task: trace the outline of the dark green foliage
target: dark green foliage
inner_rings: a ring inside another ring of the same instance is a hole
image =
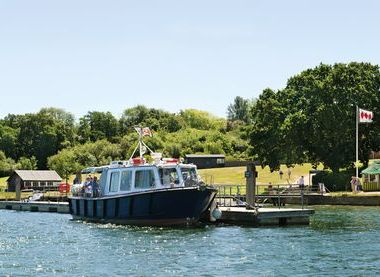
[[[248,124],[249,120],[249,117],[250,103],[248,99],[245,99],[239,96],[235,97],[234,102],[228,106],[227,111],[227,119],[230,121],[236,121],[238,120]]]
[[[159,131],[175,132],[179,130],[184,127],[184,123],[182,119],[178,116],[174,114],[161,110],[152,108],[148,108],[142,105],[134,107],[125,110],[119,122],[120,126],[121,134],[124,135],[134,132],[133,127],[142,126],[148,126],[155,131]]]
[[[11,159],[6,157],[3,151],[0,151],[0,177],[9,176],[11,173],[16,167],[14,160]]]
[[[315,164],[321,162],[336,173],[341,168],[352,167],[355,160],[355,105],[373,111],[375,115],[380,114],[380,72],[378,67],[367,63],[351,63],[349,64],[321,65],[315,68],[304,71],[294,77],[290,78],[285,89],[275,92],[269,89],[263,92],[252,111],[251,118],[253,124],[247,130],[252,152],[261,161],[262,165],[269,165],[272,170],[278,169],[280,161],[289,164],[308,162]],[[374,122],[368,125],[360,124],[360,159],[365,165],[368,161],[369,150],[379,150],[380,120],[375,116]]]
[[[106,139],[109,141],[115,140],[118,135],[118,128],[119,128],[117,119],[109,112],[99,112],[93,111],[95,112],[89,112],[84,116],[80,120],[78,133],[80,142],[83,143],[90,141],[94,142],[98,140]]]
[[[14,159],[17,158],[17,141],[19,129],[15,129],[11,127],[7,126],[0,125],[0,150],[4,152],[6,156],[10,157]]]
[[[335,191],[350,191],[350,184],[351,178],[354,174],[353,170],[349,171],[343,171],[335,173],[333,172],[323,171],[325,172],[320,172],[313,176],[312,181],[314,187],[318,187],[318,183],[324,183],[326,188],[330,191],[334,192]]]
[[[9,115],[2,120],[2,126],[0,128],[0,149],[4,151],[7,156],[17,160],[23,157],[35,157],[37,160],[38,169],[45,169],[48,157],[57,153],[59,150],[74,144],[74,117],[70,114],[60,109],[52,108],[43,108],[37,114],[13,115]]]

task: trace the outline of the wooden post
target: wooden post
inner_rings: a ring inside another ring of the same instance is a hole
[[[16,190],[16,201],[20,201],[21,199],[21,186],[20,181],[16,181],[15,192]]]
[[[245,173],[246,183],[246,200],[247,204],[251,207],[255,207],[255,203],[256,183],[256,178],[257,174],[256,173],[255,165],[254,163],[251,163],[247,164],[247,169]]]

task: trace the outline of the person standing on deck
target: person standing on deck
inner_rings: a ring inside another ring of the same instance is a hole
[[[99,195],[99,185],[97,179],[96,175],[95,177],[94,175],[92,182],[91,181],[92,191],[92,196],[94,197],[98,197]]]

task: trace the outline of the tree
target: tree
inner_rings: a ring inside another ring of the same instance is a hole
[[[249,117],[250,103],[248,99],[245,99],[239,96],[235,97],[234,102],[228,106],[227,111],[227,119],[230,121],[234,121],[239,120],[248,123]]]
[[[18,136],[18,147],[17,145],[18,153],[17,157],[28,157],[35,156],[38,162],[38,168],[42,169],[46,168],[47,157],[51,156],[58,152],[60,144],[57,138],[58,129],[53,118],[44,114],[38,113],[36,114],[25,114],[20,121],[20,130]]]
[[[66,147],[73,146],[75,143],[75,119],[73,114],[67,112],[62,109],[51,107],[47,108],[42,108],[39,112],[39,114],[52,117],[54,119],[54,123],[56,127],[59,131],[57,132],[58,150],[60,150]]]
[[[78,132],[80,137],[80,141],[83,143],[89,141],[93,142],[99,140],[106,139],[109,141],[113,141],[118,134],[118,122],[116,118],[109,112],[99,112],[95,111],[93,112],[89,112],[84,116],[80,119],[79,128]]]
[[[120,128],[122,129],[122,133],[125,134],[132,132],[133,127],[141,125],[144,121],[148,118],[149,110],[146,106],[142,105],[138,105],[138,106],[131,108],[125,110],[120,120]]]
[[[17,144],[18,130],[8,126],[0,125],[0,150],[2,150],[5,154],[5,155],[14,159],[17,158]]]
[[[125,110],[119,122],[120,126],[121,133],[124,135],[133,132],[133,127],[138,126],[149,127],[156,132],[159,131],[175,132],[181,129],[184,124],[182,118],[175,114],[170,113],[159,109],[149,108],[142,105],[138,105],[138,106],[131,108]]]
[[[280,164],[286,148],[285,141],[282,133],[281,126],[284,117],[284,113],[286,112],[277,97],[277,93],[270,89],[265,89],[259,98],[256,105],[252,111],[252,122],[254,123],[247,128],[250,145],[250,151],[252,156],[260,161],[262,165],[268,165],[272,170],[279,169]]]
[[[32,158],[22,157],[19,159],[17,165],[16,163],[16,168],[20,170],[36,170],[37,168],[37,160],[34,156],[30,157]]]
[[[66,149],[61,151],[57,154],[51,157],[49,157],[48,162],[48,167],[53,170],[54,170],[61,176],[65,179],[67,180],[68,178],[71,174],[75,174],[84,168],[76,159],[76,157],[75,152],[71,150]]]
[[[74,132],[75,134],[74,117],[70,114],[60,109],[52,108],[45,108],[36,114],[14,115],[7,115],[2,121],[3,127],[0,127],[0,149],[3,149],[7,155],[17,160],[23,157],[30,157],[34,156],[37,160],[38,168],[42,169],[46,168],[47,157],[55,154],[63,148],[74,144]]]
[[[225,119],[218,118],[207,112],[199,110],[193,109],[188,109],[180,112],[180,116],[188,127],[200,130],[205,130],[216,129],[220,130],[225,128],[226,124],[226,123]]]
[[[15,162],[11,158],[7,158],[3,151],[0,151],[0,177],[9,176],[15,168]]]
[[[351,63],[349,64],[321,65],[313,69],[309,69],[289,79],[286,88],[277,92],[267,90],[263,92],[251,114],[252,125],[248,131],[252,151],[262,163],[276,170],[280,162],[293,163],[301,163],[307,160],[315,164],[321,162],[336,173],[341,168],[352,167],[355,160],[355,106],[366,108],[380,115],[380,72],[378,67],[367,63]],[[368,154],[370,150],[378,150],[379,146],[380,121],[375,116],[374,123],[360,126],[360,159],[365,165],[368,161]]]
[[[49,157],[48,162],[48,168],[55,170],[62,176],[67,176],[76,173],[82,169],[87,167],[91,167],[105,165],[109,164],[112,160],[118,160],[122,159],[121,154],[120,146],[116,144],[111,143],[106,140],[102,140],[92,143],[87,143],[83,145],[78,145],[70,148],[64,149],[57,154]]]

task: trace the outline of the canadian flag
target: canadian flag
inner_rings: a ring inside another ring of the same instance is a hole
[[[359,122],[362,123],[372,123],[373,116],[373,112],[371,111],[364,110],[359,108]]]

